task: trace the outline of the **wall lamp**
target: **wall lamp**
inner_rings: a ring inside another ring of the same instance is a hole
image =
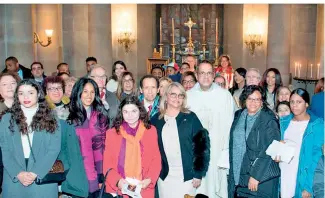
[[[47,44],[43,44],[43,41],[40,40],[39,36],[35,31],[34,34],[34,43],[39,43],[42,47],[46,47],[50,45],[52,42],[51,38],[53,34],[53,30],[48,29],[46,30],[45,31],[45,35],[46,33],[48,43]]]
[[[126,32],[121,32],[118,38],[118,43],[122,45],[124,48],[126,53],[130,52],[131,50],[131,46],[134,42],[135,44],[135,39],[131,38],[132,34],[132,32],[130,31],[124,31]]]
[[[244,42],[249,50],[250,54],[253,56],[255,52],[256,47],[260,46],[263,44],[262,37],[264,30],[264,21],[255,16],[252,16],[247,22],[247,28],[246,30]]]

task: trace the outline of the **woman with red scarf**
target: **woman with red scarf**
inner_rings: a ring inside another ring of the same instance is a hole
[[[158,146],[158,140],[156,128],[149,124],[149,118],[143,105],[135,96],[128,96],[120,103],[119,112],[114,123],[114,127],[106,132],[106,137],[104,155],[104,163],[103,170],[105,173],[109,170],[106,180],[106,193],[114,194],[117,193],[121,195],[121,190],[125,185],[134,186],[128,183],[127,178],[130,178],[138,180],[141,187],[141,196],[144,198],[154,198],[155,187],[161,168],[161,158]]]
[[[215,74],[220,74],[218,75],[224,76],[227,82],[226,83],[226,88],[229,89],[233,87],[233,69],[231,64],[230,57],[227,55],[221,55],[219,59],[219,64],[215,69]]]

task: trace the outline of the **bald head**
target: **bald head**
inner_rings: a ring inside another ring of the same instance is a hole
[[[100,65],[96,64],[95,66],[94,64],[92,68],[91,66],[91,69],[89,73],[89,78],[93,79],[97,84],[100,90],[103,90],[101,89],[105,88],[107,78],[106,73],[106,71],[104,67]]]

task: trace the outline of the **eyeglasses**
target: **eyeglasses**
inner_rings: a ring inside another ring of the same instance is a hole
[[[51,88],[47,88],[47,90],[52,92],[57,91],[63,91],[62,87],[49,87]]]
[[[201,76],[206,76],[210,77],[214,75],[214,72],[199,72],[198,74]]]
[[[176,98],[180,99],[184,99],[186,97],[184,96],[186,95],[182,94],[171,93],[169,94],[171,98],[176,99]]]
[[[182,84],[194,84],[196,82],[193,80],[187,80],[189,81],[184,80],[183,79]]]
[[[257,103],[259,103],[263,100],[260,98],[252,98],[248,97],[247,100],[247,101]]]
[[[107,76],[105,75],[101,76],[89,76],[92,78],[98,80],[106,80],[107,78]]]
[[[123,79],[122,82],[124,83],[128,83],[131,82],[129,83],[133,82],[133,79]]]

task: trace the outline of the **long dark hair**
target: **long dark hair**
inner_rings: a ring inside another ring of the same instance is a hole
[[[103,130],[107,129],[109,125],[108,112],[104,107],[104,106],[100,98],[98,85],[97,85],[95,81],[89,78],[83,77],[76,82],[72,90],[70,100],[69,107],[69,111],[70,113],[67,119],[68,123],[71,124],[75,124],[76,126],[80,126],[86,121],[87,117],[87,113],[82,103],[81,98],[82,93],[86,84],[89,83],[94,87],[95,93],[95,97],[91,107],[92,108],[92,112],[97,112],[97,121],[96,126]]]
[[[138,107],[140,112],[139,120],[143,121],[144,125],[146,129],[150,129],[150,122],[149,117],[143,104],[139,101],[137,97],[130,95],[132,96],[127,96],[121,103],[119,106],[117,115],[114,121],[113,125],[117,132],[118,134],[119,132],[120,126],[121,126],[124,120],[123,118],[122,111],[123,107],[128,104],[132,104]]]
[[[291,92],[290,99],[292,96],[292,95],[296,94],[300,96],[309,106],[310,104],[310,97],[308,91],[302,88],[298,88],[294,90]]]
[[[120,60],[119,60],[115,62],[114,63],[112,69],[112,75],[109,79],[109,80],[112,79],[116,81],[118,81],[118,78],[115,72],[116,68],[116,65],[119,64],[123,66],[125,71],[127,71],[127,70],[126,66],[124,62]]]
[[[246,75],[247,70],[245,68],[239,67],[241,68],[238,68],[234,71],[236,72],[241,76],[244,78],[245,86],[246,84],[246,79],[245,81]],[[234,79],[234,84],[232,88],[230,90],[231,94],[233,95],[235,91],[239,89],[238,85],[235,81]]]
[[[58,124],[54,114],[50,109],[45,99],[45,95],[40,85],[35,80],[31,79],[25,79],[20,82],[17,86],[14,96],[14,101],[12,107],[6,110],[2,115],[6,113],[11,113],[11,116],[9,128],[11,132],[14,132],[14,127],[15,123],[19,126],[19,131],[23,134],[28,134],[28,126],[26,122],[26,118],[24,114],[19,101],[18,94],[19,88],[23,85],[29,85],[35,88],[37,92],[38,96],[38,104],[39,106],[37,111],[33,118],[30,126],[31,126],[32,131],[38,131],[45,130],[50,133],[54,133],[58,126]],[[3,117],[1,116],[0,120]]]
[[[265,91],[269,90],[267,88],[268,85],[267,84],[266,78],[267,80],[267,74],[272,71],[273,72],[275,73],[275,90],[274,88],[273,93],[276,93],[277,89],[281,86],[283,85],[283,84],[282,80],[281,75],[278,69],[274,68],[271,68],[267,69],[264,73],[261,81],[261,85],[265,90]]]
[[[261,98],[263,103],[263,107],[267,107],[268,104],[266,100],[266,94],[264,89],[260,86],[254,85],[249,85],[251,86],[246,86],[243,91],[239,98],[240,100],[240,106],[241,104],[242,108],[246,108],[246,101],[248,97],[256,91],[260,92],[261,96],[262,96]]]

